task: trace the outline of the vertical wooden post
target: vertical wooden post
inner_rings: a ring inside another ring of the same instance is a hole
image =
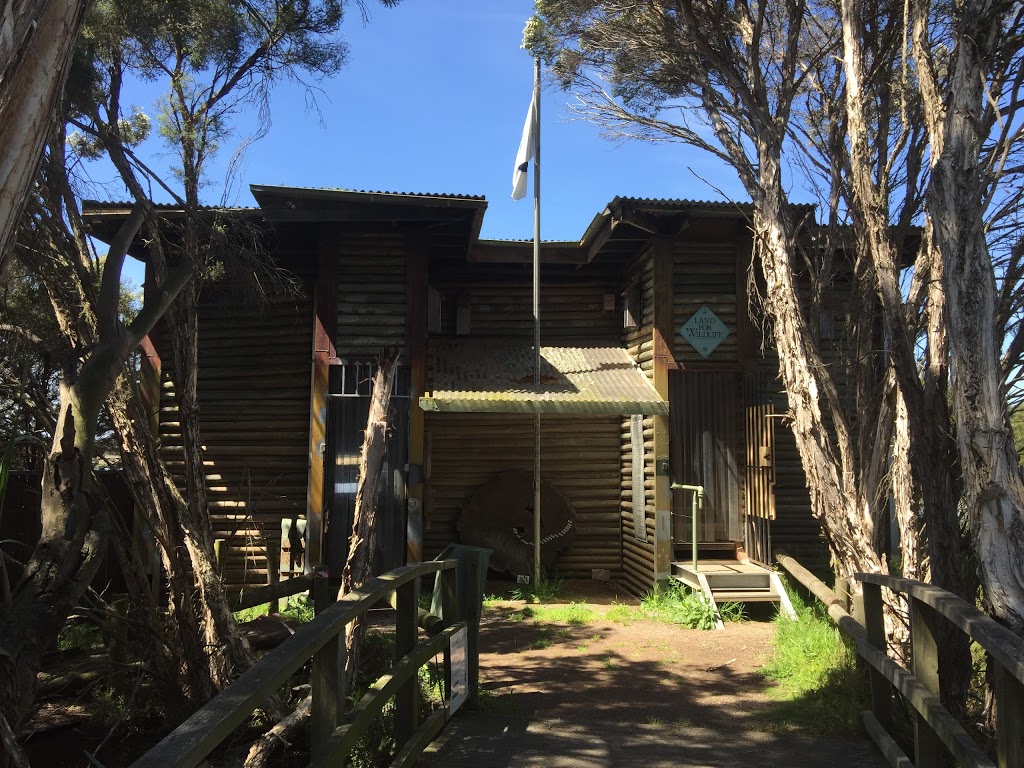
[[[266,549],[267,565],[267,576],[268,586],[273,587],[279,583],[280,550],[280,546],[278,542],[274,540],[267,541]],[[280,602],[279,598],[275,598],[270,602],[269,609],[269,614],[276,614],[280,612]]]
[[[1017,768],[1024,765],[1024,699],[1024,685],[1000,664],[996,661],[994,686],[995,690],[997,725],[997,755],[999,768]]]
[[[346,695],[344,670],[346,649],[343,633],[336,635],[313,656],[311,674],[311,720],[310,751],[313,764],[323,759],[327,741],[341,722],[344,711]],[[313,570],[314,578],[312,588],[315,614],[319,614],[331,606],[336,599],[336,593],[332,587],[327,571],[323,566],[316,566]]]
[[[654,261],[654,294],[653,345],[654,385],[662,400],[669,400],[669,369],[675,367],[673,347],[673,242],[668,236],[656,236],[653,241],[652,254]],[[655,586],[664,586],[669,580],[673,551],[671,518],[670,433],[669,418],[665,416],[654,416],[655,482],[654,489],[655,523],[654,556],[654,574]]]
[[[223,575],[224,562],[226,553],[225,539],[214,539],[214,548],[215,562],[219,576]]]
[[[424,394],[426,379],[427,314],[427,270],[423,232],[415,231],[408,234],[406,240],[406,351],[410,374],[410,384],[408,462],[413,469],[410,474],[407,504],[406,563],[422,562],[423,554],[423,536],[425,473],[424,413],[419,404],[419,398]]]
[[[937,697],[940,696],[938,669],[938,651],[934,624],[937,619],[931,608],[915,598],[910,596],[910,631],[913,674],[918,681]],[[923,717],[917,713],[915,717],[915,755],[914,764],[916,768],[929,768],[940,765],[944,755],[944,745]]]
[[[479,636],[482,601],[483,558],[480,552],[468,552],[464,559],[463,602],[462,616],[466,622],[467,632],[468,689],[467,706],[471,709],[476,709],[478,705],[479,671]]]
[[[325,470],[330,361],[336,357],[335,338],[336,332],[337,296],[335,276],[338,257],[338,244],[334,233],[321,229],[318,250],[318,261],[314,295],[313,339],[309,409],[309,428],[306,547],[306,567],[324,561],[323,547],[325,524]]]
[[[414,579],[398,588],[396,596],[396,662],[402,659],[415,648],[417,642],[419,579]],[[400,751],[417,728],[419,701],[418,676],[413,674],[398,690],[395,695],[395,743],[396,751]]]
[[[883,653],[887,653],[884,623],[883,604],[880,585],[866,582],[862,584],[864,619],[869,642]],[[892,693],[889,682],[881,673],[872,667],[870,671],[872,710],[875,717],[887,732],[892,733]]]
[[[458,567],[441,572],[441,614],[443,621],[442,627],[448,628],[463,619],[464,613],[463,609],[464,599],[459,593],[459,572],[463,566],[461,562]],[[452,671],[450,647],[450,643],[445,643],[443,656],[444,666],[444,704],[446,709],[452,698]]]

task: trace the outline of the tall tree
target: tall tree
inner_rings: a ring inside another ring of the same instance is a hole
[[[135,201],[102,264],[91,253],[74,188],[67,180],[63,131],[51,142],[45,175],[34,196],[32,214],[19,254],[46,290],[64,340],[60,414],[44,480],[44,535],[16,591],[14,610],[0,619],[0,734],[14,735],[27,709],[39,660],[94,571],[107,536],[107,524],[90,486],[94,440],[99,411],[107,400],[123,447],[134,493],[157,535],[170,587],[170,609],[182,639],[169,647],[188,656],[182,668],[194,670],[182,691],[196,704],[212,695],[252,659],[234,624],[214,563],[197,420],[196,385],[197,278],[229,251],[253,257],[254,249],[224,247],[234,236],[201,209],[200,193],[206,161],[227,137],[231,118],[243,108],[265,113],[270,87],[279,77],[329,76],[343,64],[345,45],[336,38],[345,2],[229,2],[225,0],[154,0],[134,3],[102,0],[93,6],[89,29],[78,51],[79,64],[65,114],[80,132],[70,142],[80,154],[109,157]],[[159,458],[154,439],[143,429],[146,419],[130,381],[121,376],[126,359],[159,318],[170,311],[178,390],[188,428],[185,454],[189,459],[184,490],[179,492]],[[149,128],[146,116],[121,104],[122,84],[130,77],[166,78],[169,94],[158,126],[180,155],[180,192],[149,176],[133,149]],[[145,227],[158,284],[136,319],[128,325],[118,317],[116,295],[125,254]],[[146,190],[154,180],[176,197],[185,216],[180,227],[159,218]],[[100,281],[88,279],[99,268]]]
[[[80,30],[89,4],[87,0],[10,0],[0,8],[0,145],[5,149],[0,155],[0,237],[0,272],[13,245],[22,210],[31,190],[47,138],[57,118],[61,97]]]

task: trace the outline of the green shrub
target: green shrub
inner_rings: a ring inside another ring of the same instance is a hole
[[[710,630],[716,627],[715,613],[710,603],[702,593],[690,590],[677,583],[673,583],[668,589],[646,595],[641,604],[641,614],[650,619],[681,625],[691,629]],[[743,617],[742,608],[733,603],[727,603],[720,606],[720,612],[724,620],[728,615],[728,620],[739,620]]]

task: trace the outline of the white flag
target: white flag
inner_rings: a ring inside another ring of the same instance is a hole
[[[527,172],[530,160],[535,159],[536,155],[536,122],[535,118],[536,102],[536,96],[531,99],[521,141],[516,157],[513,178],[513,187],[512,196],[514,200],[520,200],[525,196],[527,187]]]

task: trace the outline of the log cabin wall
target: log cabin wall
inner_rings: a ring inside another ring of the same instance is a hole
[[[576,512],[576,529],[573,546],[558,559],[559,576],[590,578],[594,569],[606,569],[616,574],[622,569],[618,518],[620,418],[542,416],[542,479],[562,491]],[[533,417],[507,414],[427,413],[425,424],[427,490],[425,502],[424,558],[434,557],[448,543],[457,539],[456,523],[461,509],[475,489],[500,472],[515,469],[533,472]],[[481,337],[519,341],[533,338],[531,265],[527,264],[486,264],[439,260],[429,264],[428,282],[440,301],[440,324],[431,335]],[[605,309],[605,295],[617,296],[620,290],[615,265],[543,265],[541,271],[542,344],[617,343],[622,314],[616,309]],[[432,387],[431,365],[428,360],[427,389]]]
[[[654,550],[655,515],[654,481],[655,469],[653,416],[642,419],[643,459],[644,475],[642,481],[645,530],[638,539],[633,508],[633,444],[630,417],[620,420],[619,444],[620,454],[619,522],[622,545],[622,579],[634,594],[643,595],[651,591],[655,583]],[[620,328],[621,341],[649,379],[653,380],[654,265],[652,251],[646,250],[624,273],[620,290],[626,301],[639,299],[638,324],[634,327]]]
[[[336,347],[339,358],[374,359],[386,346],[405,350],[406,294],[406,265],[405,242],[403,234],[363,233],[348,232],[338,236],[339,260],[337,266],[337,324]]]
[[[542,417],[542,481],[559,488],[576,512],[576,529],[572,547],[559,558],[558,576],[574,578],[589,578],[596,567],[616,572],[621,568],[616,501],[618,493],[618,417]],[[462,508],[473,492],[499,472],[516,469],[533,473],[533,417],[528,415],[453,413],[427,413],[425,428],[430,446],[428,495],[424,535],[424,558],[434,558],[447,543],[457,540],[456,524]]]
[[[228,589],[265,584],[268,577],[267,544],[280,544],[282,520],[305,516],[306,507],[309,421],[310,352],[312,341],[312,306],[307,296],[271,300],[265,305],[207,298],[200,309],[198,390],[210,517],[215,539],[225,539],[221,568]],[[161,451],[179,487],[183,486],[183,459],[178,408],[174,392],[173,361],[168,342],[164,341],[160,428]]]

